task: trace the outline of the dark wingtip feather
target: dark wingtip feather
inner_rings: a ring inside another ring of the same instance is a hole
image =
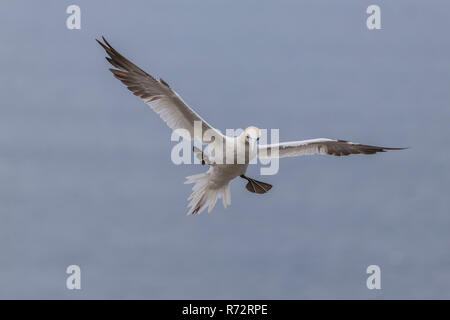
[[[110,48],[112,48],[112,47],[108,42],[104,36],[102,36],[102,38],[105,44]]]
[[[107,48],[102,42],[97,39],[95,39],[98,44],[104,49],[106,50]]]
[[[391,148],[385,148],[387,147],[383,148],[383,149],[388,150],[403,150],[410,149],[410,147],[405,147]]]

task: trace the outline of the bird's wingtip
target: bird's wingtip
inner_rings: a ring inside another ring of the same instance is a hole
[[[412,148],[408,146],[409,147],[382,147],[383,150],[381,151],[389,151],[404,150]]]
[[[104,36],[102,34],[101,39],[102,40],[100,40],[96,38],[95,39],[99,45],[100,44],[102,47],[106,48],[107,47],[111,47],[110,45]]]
[[[412,148],[408,146],[409,147],[402,147],[394,148],[390,148],[390,150],[404,150]]]

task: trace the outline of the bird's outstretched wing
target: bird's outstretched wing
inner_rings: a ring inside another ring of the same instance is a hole
[[[299,141],[287,142],[277,144],[263,145],[259,145],[258,150],[258,156],[261,158],[268,158],[279,157],[279,158],[305,155],[322,154],[327,155],[344,156],[352,154],[374,154],[378,152],[384,152],[388,150],[402,150],[406,148],[392,148],[368,145],[350,142],[348,141],[323,138],[315,139]]]
[[[214,130],[214,136],[222,136],[221,132],[210,125],[185,103],[179,95],[162,79],[157,80],[127,59],[118,52],[102,36],[103,42],[96,40],[108,54],[107,61],[117,69],[109,69],[117,79],[124,83],[133,94],[139,97],[157,113],[172,130],[183,128],[189,131],[191,138],[194,138],[194,121],[200,121],[202,125],[202,135],[208,130]],[[198,138],[203,141],[203,136]]]

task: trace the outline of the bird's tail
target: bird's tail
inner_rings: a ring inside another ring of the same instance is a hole
[[[193,193],[189,196],[188,201],[190,200],[188,206],[189,208],[188,215],[202,212],[207,206],[209,213],[214,207],[218,199],[222,198],[224,207],[231,204],[231,197],[228,183],[224,186],[216,187],[211,183],[210,178],[211,173],[208,170],[207,172],[200,174],[190,176],[186,177],[185,185],[186,184],[196,183],[193,188]]]

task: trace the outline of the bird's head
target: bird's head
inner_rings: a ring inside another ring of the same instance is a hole
[[[261,135],[261,134],[260,130],[256,127],[255,126],[251,126],[247,128],[241,133],[241,137],[245,140],[246,143],[251,144],[249,145],[255,144],[258,142]]]
[[[250,126],[243,131],[241,135],[241,139],[244,140],[245,145],[249,147],[248,148],[250,158],[251,158],[255,157],[260,136],[261,136],[261,132],[258,128],[254,126]]]

